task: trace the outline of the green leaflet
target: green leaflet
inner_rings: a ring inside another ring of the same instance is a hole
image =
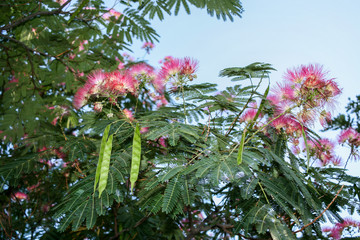
[[[135,183],[138,178],[139,171],[140,167],[141,149],[141,140],[139,124],[137,122],[136,127],[134,132],[133,145],[132,156],[131,167],[130,176],[131,190],[131,194]]]
[[[175,176],[177,177],[172,178],[168,184],[165,190],[164,195],[164,199],[162,204],[162,208],[163,212],[167,213],[167,214],[171,212],[175,206],[176,204],[180,204],[178,201],[178,200],[180,196],[181,189],[180,188],[179,174]]]
[[[242,162],[242,158],[244,145],[246,136],[246,129],[244,129],[241,139],[241,140],[238,153],[237,159],[237,163],[239,166]]]
[[[97,184],[99,181],[101,167],[103,159],[104,152],[105,146],[107,142],[109,132],[111,125],[110,123],[105,129],[103,135],[101,144],[100,148],[99,159],[96,171],[94,187],[94,192],[95,192],[97,185]]]
[[[100,198],[102,193],[105,189],[106,188],[109,171],[110,161],[112,147],[113,135],[114,134],[110,135],[105,145],[101,167],[100,174],[98,192],[99,190],[99,198]]]
[[[85,6],[90,0],[83,0],[79,6],[76,10],[71,16],[67,23],[68,24],[76,17]]]

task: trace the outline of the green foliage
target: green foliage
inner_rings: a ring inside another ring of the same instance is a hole
[[[132,148],[132,155],[131,166],[130,175],[131,191],[132,193],[136,180],[137,182],[140,167],[141,153],[141,140],[139,124],[137,123],[135,128],[134,133]]]
[[[109,96],[90,96],[86,106],[78,110],[72,106],[75,90],[84,85],[87,76],[97,70],[108,72],[118,68],[119,61],[124,62],[123,51],[129,50],[134,39],[154,42],[159,37],[146,18],[163,20],[165,14],[178,14],[182,8],[189,14],[192,7],[206,9],[210,15],[232,20],[241,16],[243,10],[239,0],[225,0],[117,1],[121,14],[111,14],[101,0],[68,1],[63,5],[51,0],[37,1],[9,1],[0,6],[3,14],[0,18],[0,65],[1,153],[0,168],[1,239],[212,239],[228,238],[271,239],[295,239],[295,232],[301,229],[302,239],[324,239],[320,227],[320,220],[341,221],[340,211],[345,209],[352,213],[359,212],[360,178],[347,175],[342,168],[318,167],[308,164],[308,160],[293,154],[288,145],[291,140],[287,134],[261,121],[262,116],[274,117],[274,110],[268,101],[269,86],[263,95],[258,89],[274,68],[269,64],[256,62],[245,67],[225,68],[219,75],[234,80],[248,80],[217,93],[216,84],[202,83],[189,84],[183,79],[178,79],[170,90],[155,92],[171,103],[158,107],[147,84],[149,80],[139,81],[138,91],[109,100]],[[255,102],[259,102],[258,111],[250,123],[241,119]],[[95,99],[102,105],[101,110],[93,111],[89,107]],[[307,129],[306,134],[317,141],[319,136]],[[139,63],[127,62],[123,69],[127,69]],[[353,101],[349,106],[357,114],[357,104]],[[125,116],[124,109],[132,111],[133,117]],[[323,209],[328,206],[328,210],[322,215]],[[340,183],[345,185],[340,193]]]
[[[360,132],[360,95],[358,95],[355,100],[351,100],[349,97],[349,102],[347,106],[346,105],[346,110],[347,114],[340,114],[332,119],[329,123],[328,121],[328,126],[326,130],[333,129],[335,130],[340,129],[345,129],[351,127],[357,130],[357,132]]]
[[[171,14],[171,11],[174,9],[175,16],[176,14],[177,16],[182,6],[187,14],[191,13],[190,6],[192,5],[198,8],[204,9],[205,8],[210,15],[213,16],[215,15],[218,19],[221,18],[225,21],[227,19],[234,20],[234,16],[237,17],[241,17],[243,10],[241,3],[237,0],[224,0],[220,1],[212,0],[188,0],[190,1],[182,0],[172,0],[168,1],[158,0],[154,1],[148,0],[140,0],[140,8],[142,11],[144,16],[148,15],[151,20],[157,15],[160,20],[164,20],[163,11],[167,13],[167,14]]]

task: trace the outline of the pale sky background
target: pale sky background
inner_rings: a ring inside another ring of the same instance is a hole
[[[242,1],[245,10],[241,19],[236,18],[234,22],[220,20],[207,14],[206,10],[192,9],[191,14],[187,15],[182,8],[178,16],[166,16],[162,22],[158,20],[152,21],[153,26],[160,36],[160,41],[147,58],[152,65],[157,65],[159,60],[166,56],[182,57],[189,56],[199,60],[198,77],[195,81],[217,83],[222,89],[233,84],[228,78],[218,78],[219,71],[228,67],[242,67],[254,62],[263,62],[272,64],[277,71],[270,75],[272,85],[282,80],[282,75],[286,70],[303,64],[316,63],[322,64],[325,70],[329,70],[329,76],[335,78],[343,90],[343,94],[338,99],[338,104],[332,115],[336,116],[340,112],[344,112],[349,97],[353,99],[360,93],[360,0],[345,0],[341,1],[329,0],[247,0]],[[360,162],[350,162],[348,165],[349,173],[360,177]],[[141,58],[145,51],[140,49],[142,43],[136,41],[133,47],[135,57]],[[348,151],[343,148],[338,148],[338,153],[345,161]],[[334,138],[336,134],[325,133],[325,135]]]

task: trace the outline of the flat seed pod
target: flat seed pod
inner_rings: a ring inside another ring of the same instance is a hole
[[[132,155],[131,168],[130,175],[131,191],[132,193],[135,182],[138,178],[139,171],[140,167],[141,151],[141,140],[139,124],[137,122],[136,127],[134,132],[133,145]]]

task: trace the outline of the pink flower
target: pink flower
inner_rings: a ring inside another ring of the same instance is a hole
[[[341,91],[338,86],[333,80],[326,77],[327,72],[323,71],[323,67],[320,65],[302,65],[299,67],[287,71],[284,76],[284,84],[278,84],[276,88],[271,91],[275,94],[268,97],[270,103],[274,106],[276,115],[277,114],[285,113],[294,115],[303,125],[312,124],[316,119],[320,119],[320,123],[324,126],[331,117],[326,108],[332,107],[335,100],[335,97],[341,93]]]
[[[181,60],[181,67],[180,74],[189,76],[193,74],[196,70],[198,66],[198,62],[195,60],[188,57],[185,57],[185,58]],[[192,80],[191,78],[190,80]]]
[[[123,111],[122,109],[123,113],[127,119],[128,119],[132,122],[134,119],[132,111],[131,111],[128,109],[123,109]]]
[[[156,75],[155,75],[153,67],[145,63],[142,63],[134,65],[129,69],[129,74],[133,77],[146,78],[144,79],[148,78],[151,79],[155,79]]]
[[[149,131],[149,127],[143,127],[140,129],[140,133],[143,134]]]
[[[142,49],[146,49],[145,50],[149,55],[150,51],[151,50],[156,46],[152,43],[150,42],[145,42],[142,47]]]
[[[318,141],[308,140],[307,142],[309,147],[310,153],[310,155],[319,160],[320,160],[322,165],[326,165],[330,163],[340,164],[341,160],[337,157],[335,156],[334,149],[335,146],[333,142],[328,139],[323,138],[325,139],[321,139]]]
[[[13,199],[16,199],[14,198],[21,200],[23,200],[28,199],[28,195],[22,192],[16,192],[14,195]]]
[[[160,137],[158,140],[159,144],[164,148],[166,148],[167,147],[166,142],[164,137]]]
[[[85,85],[84,84],[84,88],[86,88],[90,94],[98,94],[102,85],[106,79],[107,75],[100,70],[97,70],[88,75],[88,79]]]
[[[324,232],[330,232],[330,234],[329,236],[337,240],[341,239],[341,237],[343,233],[344,230],[351,227],[354,228],[358,228],[360,231],[360,222],[353,220],[349,218],[345,218],[343,222],[341,223],[337,223],[332,227],[326,227],[321,230]]]
[[[194,74],[197,68],[197,66],[198,62],[196,60],[186,57],[184,59],[170,58],[169,58],[165,60],[161,69],[158,75],[159,79],[164,79],[165,82],[169,80],[171,77],[175,77],[178,73],[180,76],[184,76],[187,77],[190,81],[197,77]]]
[[[248,109],[241,117],[239,120],[241,122],[249,122],[253,120],[256,115],[258,110],[256,109]]]
[[[181,63],[179,59],[173,58],[175,59],[168,60],[170,61],[165,61],[160,71],[159,76],[160,76],[165,79],[169,79],[170,77],[175,75],[180,72],[181,68]]]
[[[102,103],[98,102],[97,101],[94,105],[94,110],[97,112],[101,112],[103,107]]]
[[[79,109],[86,104],[89,97],[93,94],[98,94],[100,91],[101,86],[105,80],[106,76],[103,72],[98,70],[92,73],[88,76],[88,79],[84,86],[78,89],[78,90],[75,94],[73,100],[73,106],[77,109]]]
[[[117,21],[121,15],[121,13],[113,9],[110,9],[109,12],[108,12],[103,15],[103,19],[108,20],[109,20],[112,18],[110,17],[114,17]]]
[[[339,143],[343,144],[343,143],[347,142],[350,145],[356,146],[356,147],[360,146],[360,133],[358,133],[355,129],[351,128],[349,128],[341,131],[338,139]]]
[[[276,118],[271,124],[274,127],[278,130],[283,129],[288,135],[293,136],[301,136],[303,130],[306,131],[306,128],[301,125],[293,116],[288,116],[284,115]]]
[[[297,155],[300,154],[301,150],[300,150],[299,146],[292,145],[291,149],[293,153],[293,154]]]
[[[336,157],[331,160],[331,161],[334,166],[341,166],[342,164],[342,159],[340,157]]]
[[[297,97],[297,93],[295,92],[295,88],[291,85],[287,83],[282,85],[278,83],[276,88],[272,90],[277,98],[281,99],[282,100],[288,100],[295,101]]]
[[[73,101],[73,106],[77,109],[79,109],[86,104],[88,97],[88,90],[83,87],[82,87],[78,89],[74,96]]]
[[[88,44],[88,40],[83,40],[85,41],[80,42],[79,47],[79,51],[83,51],[85,49],[84,46],[86,44]]]

